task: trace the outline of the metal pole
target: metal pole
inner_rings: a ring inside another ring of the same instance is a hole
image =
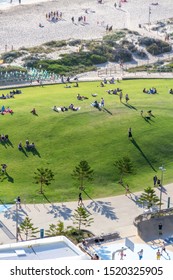
[[[16,200],[16,242],[18,242],[18,203]]]
[[[150,32],[150,23],[151,25],[150,19],[151,21],[150,17],[151,19],[151,7],[149,5],[149,19],[148,20],[149,30]]]
[[[161,171],[161,176],[160,189],[160,205],[159,210],[161,210],[162,198],[162,194],[163,180],[163,173],[166,169],[165,170],[163,165],[160,167],[159,168]]]

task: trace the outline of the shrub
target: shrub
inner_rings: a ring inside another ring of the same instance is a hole
[[[4,53],[1,55],[1,59],[6,63],[11,63],[12,62],[17,58],[23,55],[21,54],[23,53],[15,51],[11,51],[11,52]]]
[[[80,45],[82,41],[80,39],[76,39],[76,40],[69,41],[68,45],[71,46],[73,46]]]
[[[147,54],[142,50],[137,50],[136,53],[140,58],[147,58]]]
[[[52,41],[44,43],[43,45],[46,46],[53,48],[58,48],[66,46],[67,44],[65,40],[57,41],[52,40]]]
[[[99,64],[107,62],[107,58],[105,56],[95,55],[97,54],[92,54],[90,57],[91,62],[94,64]]]
[[[161,54],[161,47],[160,49],[156,43],[154,43],[152,44],[151,45],[147,47],[147,51],[151,54],[153,55],[157,55]]]
[[[152,54],[153,55],[158,55],[162,53],[171,51],[172,49],[171,45],[168,44],[168,43],[161,40],[160,40],[146,37],[139,39],[139,43],[140,45],[144,45],[148,48],[146,48],[148,52]]]
[[[108,35],[107,35],[103,37],[103,41],[118,41],[123,38],[125,37],[126,33],[127,32],[122,31],[118,31],[118,32]]]
[[[139,45],[149,46],[153,44],[155,41],[153,38],[147,37],[142,37],[144,38],[140,38],[139,41]]]
[[[121,48],[114,50],[114,52],[112,56],[112,60],[110,61],[117,62],[121,61],[124,62],[128,62],[132,60],[132,56],[131,51],[130,53],[127,49]]]

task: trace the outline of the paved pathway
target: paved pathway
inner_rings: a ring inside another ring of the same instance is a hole
[[[132,194],[132,198],[124,195],[117,196],[92,200],[84,200],[84,206],[92,216],[94,218],[94,222],[89,229],[96,235],[100,235],[102,233],[110,233],[118,231],[122,238],[129,236],[137,238],[137,231],[133,223],[135,217],[144,212],[144,209],[137,204],[136,200],[142,192],[139,192]],[[19,223],[28,215],[32,220],[34,226],[40,229],[48,229],[51,223],[56,224],[60,220],[64,222],[65,227],[73,224],[71,219],[74,212],[78,205],[77,201],[71,202],[48,204],[24,204],[18,212],[18,217]],[[12,209],[0,213],[0,243],[6,244],[15,242],[16,230],[16,204],[10,208]],[[170,207],[173,207],[173,183],[168,185],[164,186],[164,191],[162,194],[162,200],[163,204],[162,209],[167,208],[168,197],[172,198],[171,199]],[[157,194],[160,198],[160,191],[156,189]],[[152,237],[152,231],[150,233]]]

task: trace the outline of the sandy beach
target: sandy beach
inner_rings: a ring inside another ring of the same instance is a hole
[[[5,45],[8,52],[11,48],[16,49],[23,47],[29,47],[38,45],[52,40],[73,39],[92,39],[100,38],[106,34],[106,26],[112,26],[114,30],[123,28],[127,28],[133,30],[139,30],[138,25],[148,23],[149,19],[149,6],[151,11],[150,18],[150,22],[172,17],[173,13],[173,4],[172,0],[160,0],[152,2],[152,0],[128,0],[119,7],[117,0],[103,0],[103,4],[99,4],[97,0],[74,0],[73,2],[69,0],[56,0],[40,2],[36,0],[35,4],[28,4],[14,5],[7,9],[2,9],[3,4],[0,7],[0,52],[5,51]],[[54,12],[62,13],[62,17],[56,22],[47,20],[46,15],[52,11]],[[85,21],[78,21],[80,16],[85,17]],[[113,6],[117,2],[117,7]],[[72,22],[72,17],[74,17],[74,22]],[[155,3],[159,5],[151,5]],[[40,23],[42,27],[39,26]]]

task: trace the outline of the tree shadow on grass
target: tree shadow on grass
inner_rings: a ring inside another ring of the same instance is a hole
[[[147,157],[137,143],[134,138],[131,140],[131,141],[135,147],[139,150],[141,154],[145,159],[152,169],[156,172],[158,171],[153,167],[153,166]]]

